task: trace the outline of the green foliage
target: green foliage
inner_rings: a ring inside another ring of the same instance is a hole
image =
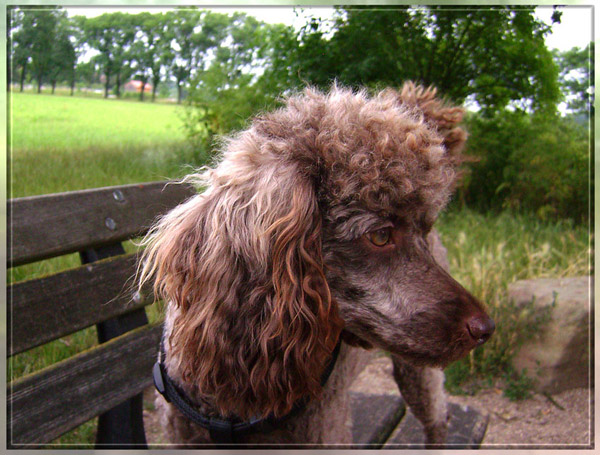
[[[127,54],[133,44],[136,32],[132,15],[119,12],[107,13],[91,18],[79,18],[78,22],[82,29],[84,38],[88,45],[100,52],[96,57],[96,62],[105,78],[105,97],[108,97],[111,84],[111,77],[116,75],[117,93],[118,95],[121,78],[128,76],[129,68],[124,63],[132,59]]]
[[[22,92],[25,80],[27,68],[30,57],[30,49],[32,38],[31,33],[32,29],[24,26],[24,14],[22,10],[14,8],[12,9],[7,9],[7,28],[9,32],[7,35],[7,47],[10,51],[10,63],[9,70],[7,75],[10,80],[17,80],[20,84]]]
[[[185,121],[187,137],[193,147],[197,152],[196,161],[209,161],[216,145],[215,141],[222,136],[241,129],[245,126],[249,118],[257,112],[265,108],[269,100],[246,80],[240,79],[236,88],[224,88],[217,90],[192,90],[186,101]],[[222,68],[212,67],[203,74],[204,84],[208,87],[223,80]]]
[[[271,32],[272,27],[243,14],[237,13],[231,16],[217,16],[213,14],[202,15],[201,20],[214,23],[216,18],[220,20],[221,40],[212,40],[214,57],[210,64],[193,79],[186,103],[186,128],[188,137],[204,159],[209,157],[215,138],[243,128],[250,117],[272,105],[277,94],[269,84],[273,79],[264,79],[259,75],[261,62],[271,54],[265,44],[274,36]],[[202,22],[202,30],[214,30],[214,27],[207,27]],[[281,32],[281,26],[273,28]]]
[[[169,70],[172,76],[175,78],[178,91],[178,102],[182,102],[183,90],[183,84],[188,81],[192,70],[198,63],[199,59],[199,55],[197,43],[197,35],[194,30],[195,26],[198,22],[200,13],[196,10],[192,9],[183,9],[166,13],[166,36],[178,44],[176,48],[172,47],[170,52],[172,57]]]
[[[568,108],[571,113],[581,115],[587,120],[590,116],[591,102],[591,98],[593,87],[593,83],[591,71],[593,66],[592,57],[594,54],[594,44],[592,41],[585,49],[574,48],[565,52],[555,51],[555,59],[560,69],[559,80]]]
[[[71,450],[75,449],[84,450],[93,450],[95,442],[98,421],[97,417],[68,432],[45,446],[43,447],[46,449],[67,449]]]
[[[469,116],[466,123],[470,136],[465,153],[477,158],[478,162],[472,163],[460,195],[469,206],[483,211],[508,209],[535,213],[542,219],[570,218],[577,221],[589,220],[590,188],[591,142],[586,128],[578,124],[570,118],[547,114],[528,115],[521,111],[504,110],[490,118],[474,114]]]
[[[21,73],[19,78],[22,91],[27,71],[31,72],[37,83],[39,93],[44,82],[50,82],[54,85],[59,77],[66,77],[70,80],[76,57],[74,47],[69,38],[72,35],[65,12],[58,8],[48,6],[17,9],[13,7],[9,12],[10,25],[9,34],[11,38],[11,52],[13,56],[13,70],[19,69]]]
[[[135,33],[135,39],[130,49],[126,54],[128,61],[134,64],[134,77],[143,83],[140,92],[140,100],[144,101],[144,87],[148,81],[152,81],[152,102],[156,97],[156,90],[162,78],[161,74],[162,70],[168,66],[173,56],[171,49],[170,35],[167,32],[167,17],[162,14],[152,14],[148,12],[143,12],[131,19]]]
[[[472,379],[473,375],[468,361],[457,361],[445,368],[444,372],[445,380],[444,385],[446,390],[453,395],[473,395],[477,388],[478,383],[474,388]]]
[[[560,94],[557,82],[558,69],[543,40],[550,28],[535,18],[533,8],[487,7],[451,7],[447,6],[409,7],[404,6],[379,8],[370,6],[345,8],[341,10],[332,32],[325,33],[319,20],[314,20],[303,29],[290,59],[281,60],[273,64],[289,67],[290,84],[297,87],[303,81],[325,88],[330,86],[333,80],[352,86],[399,86],[408,79],[427,85],[434,85],[446,96],[460,103],[469,98],[477,102],[484,113],[491,114],[511,104],[525,106],[534,111],[553,111]]]
[[[60,80],[68,81],[70,86],[74,86],[75,70],[77,56],[75,48],[70,38],[73,33],[69,23],[66,18],[66,16],[62,16],[62,18],[57,25],[55,32],[54,40],[51,53],[52,66],[48,72],[48,78],[52,86],[53,94],[57,83]]]
[[[503,392],[504,395],[512,401],[520,401],[531,397],[533,389],[534,389],[535,381],[526,374],[527,372],[525,368],[521,373],[518,373],[513,371],[509,371],[504,375],[505,385]]]

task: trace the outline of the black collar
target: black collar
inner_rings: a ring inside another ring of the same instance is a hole
[[[234,443],[241,436],[258,431],[267,432],[274,429],[285,420],[296,414],[304,408],[308,401],[306,397],[296,401],[290,412],[283,417],[275,418],[274,414],[262,419],[254,418],[246,422],[235,419],[219,419],[205,416],[197,410],[197,406],[173,381],[168,375],[162,360],[164,353],[163,345],[161,341],[159,359],[153,367],[153,376],[155,387],[167,401],[173,404],[185,417],[209,431],[212,441],[218,443]],[[341,337],[335,347],[330,360],[321,378],[321,385],[324,387],[334,368],[340,350],[341,342]]]

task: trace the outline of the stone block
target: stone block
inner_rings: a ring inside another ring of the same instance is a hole
[[[550,321],[530,340],[523,345],[516,354],[513,364],[517,371],[527,370],[527,375],[536,380],[536,389],[543,392],[554,393],[573,388],[590,387],[590,359],[592,330],[590,313],[593,305],[592,278],[588,276],[583,277],[529,280],[519,281],[511,284],[508,289],[509,295],[519,307],[532,302],[536,311],[551,306]]]

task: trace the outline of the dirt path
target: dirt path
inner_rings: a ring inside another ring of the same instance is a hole
[[[476,396],[450,396],[451,401],[461,404],[466,404],[488,414],[490,418],[483,444],[488,448],[511,445],[555,445],[559,448],[566,448],[570,446],[586,446],[590,444],[591,411],[593,407],[588,389],[579,388],[568,390],[552,396],[555,404],[550,401],[545,395],[535,394],[529,399],[513,402],[502,396],[502,392],[497,389],[491,389],[480,391]]]
[[[552,403],[545,395],[535,394],[529,399],[513,402],[502,395],[502,391],[498,389],[482,390],[474,396],[449,396],[448,400],[458,404],[471,406],[483,414],[489,414],[488,426],[483,442],[484,448],[536,445],[581,446],[590,444],[591,413],[593,408],[589,389],[580,388],[565,391],[552,397],[556,404]],[[397,394],[397,387],[392,377],[392,364],[388,357],[380,356],[368,365],[353,385],[353,390],[374,391]]]

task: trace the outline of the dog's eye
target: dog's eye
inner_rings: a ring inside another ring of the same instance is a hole
[[[375,246],[382,247],[386,245],[390,242],[391,238],[391,233],[389,228],[383,228],[385,229],[380,229],[367,233],[367,237],[369,241],[375,245]]]

